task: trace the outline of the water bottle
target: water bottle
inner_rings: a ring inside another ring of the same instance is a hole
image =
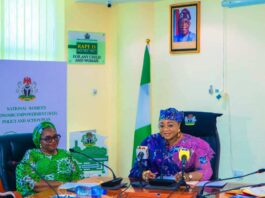
[[[104,194],[104,191],[101,186],[97,185],[95,185],[89,186],[80,184],[80,185],[77,186],[75,190],[76,194],[76,197],[79,198],[101,198],[102,194]]]

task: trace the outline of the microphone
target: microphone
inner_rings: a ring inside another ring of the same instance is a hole
[[[144,160],[148,159],[148,147],[146,146],[137,146],[136,151],[136,157],[139,168],[141,175],[142,175],[143,170],[144,172],[143,164],[142,160]],[[138,181],[135,181],[131,182],[131,185],[135,187],[143,187],[147,184],[143,183],[142,178]]]
[[[144,171],[143,167],[142,160],[147,159],[148,159],[148,147],[146,146],[137,146],[136,153],[137,157],[138,165],[140,169],[140,172],[143,172]]]
[[[140,161],[142,161],[144,154],[145,153],[141,152],[137,155],[137,160]]]
[[[188,187],[188,185],[186,183],[184,176],[185,171],[186,163],[190,158],[190,150],[185,148],[182,148],[182,146],[179,150],[179,159],[181,162],[181,178],[179,182],[179,185],[184,186],[186,186],[187,189]]]
[[[108,188],[117,186],[121,184],[122,178],[120,177],[117,178],[115,174],[112,169],[108,166],[92,157],[91,157],[86,154],[75,150],[71,148],[69,150],[70,152],[79,154],[84,156],[100,164],[105,167],[109,170],[111,171],[113,178],[112,180],[105,182],[101,183],[102,188],[103,187],[107,187]]]
[[[183,165],[185,169],[186,162],[190,159],[190,150],[185,148],[180,148],[179,151],[179,161],[180,159],[182,163],[182,167]]]
[[[255,188],[253,187],[260,187],[265,185],[265,183],[258,183],[260,184],[245,185],[232,188],[216,192],[212,193],[209,193],[203,196],[204,197],[211,196],[209,195],[214,195],[227,192],[229,191],[241,189],[242,188],[251,187]]]
[[[224,181],[232,179],[236,179],[245,177],[251,175],[259,173],[261,173],[265,172],[265,168],[260,169],[258,170],[244,175],[232,177],[222,179],[218,179],[213,181],[208,181],[205,183],[204,184],[201,189],[199,193],[197,194],[196,198],[204,198],[203,194],[204,190],[204,189],[206,186],[208,184],[219,181]]]
[[[144,159],[148,159],[148,147],[146,146],[137,146],[136,153],[138,163],[139,162],[140,162]]]
[[[37,171],[31,164],[24,162],[20,161],[22,162],[13,161],[9,161],[7,162],[8,166],[12,167],[12,168],[17,166],[19,164],[23,164],[28,166],[42,179],[49,187],[56,195],[57,198],[59,198],[60,197],[58,193],[52,185],[51,187],[51,184]]]

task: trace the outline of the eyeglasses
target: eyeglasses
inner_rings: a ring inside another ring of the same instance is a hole
[[[51,143],[52,141],[53,140],[57,142],[60,140],[61,136],[60,134],[57,134],[53,136],[47,136],[43,138],[40,139],[43,140],[48,143]]]

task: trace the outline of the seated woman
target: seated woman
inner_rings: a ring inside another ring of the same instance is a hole
[[[147,160],[143,160],[141,164],[136,161],[132,169],[131,169],[129,177],[134,178],[141,178],[145,180],[153,179],[161,175],[169,177],[175,177],[176,181],[181,180],[181,173],[182,163],[180,158],[179,160],[179,151],[188,150],[190,157],[187,161],[185,167],[185,172],[184,177],[186,181],[190,181],[209,180],[212,174],[212,170],[210,162],[213,156],[214,152],[210,147],[208,143],[201,139],[181,132],[180,129],[180,124],[184,117],[184,113],[179,111],[174,108],[168,108],[168,109],[160,111],[159,126],[160,133],[153,134],[149,136],[142,142],[141,146],[147,146],[149,155]]]
[[[62,184],[62,182],[69,182],[74,180],[78,180],[83,178],[83,173],[80,169],[76,162],[67,151],[57,148],[59,141],[61,136],[57,132],[55,126],[50,122],[42,122],[34,129],[33,134],[33,141],[37,148],[38,149],[32,149],[27,151],[24,156],[21,162],[16,169],[16,187],[19,192],[24,196],[39,192],[46,190],[50,188],[47,184],[43,179],[47,180],[51,186],[55,188]]]

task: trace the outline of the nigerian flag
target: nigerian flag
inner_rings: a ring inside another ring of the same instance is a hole
[[[136,124],[134,137],[133,158],[133,163],[136,156],[136,147],[140,145],[140,144],[144,139],[146,137],[151,134],[151,128],[150,101],[150,65],[149,44],[150,40],[147,40],[147,44],[145,50],[143,65],[141,77],[140,88],[139,92],[138,105],[136,121]]]

